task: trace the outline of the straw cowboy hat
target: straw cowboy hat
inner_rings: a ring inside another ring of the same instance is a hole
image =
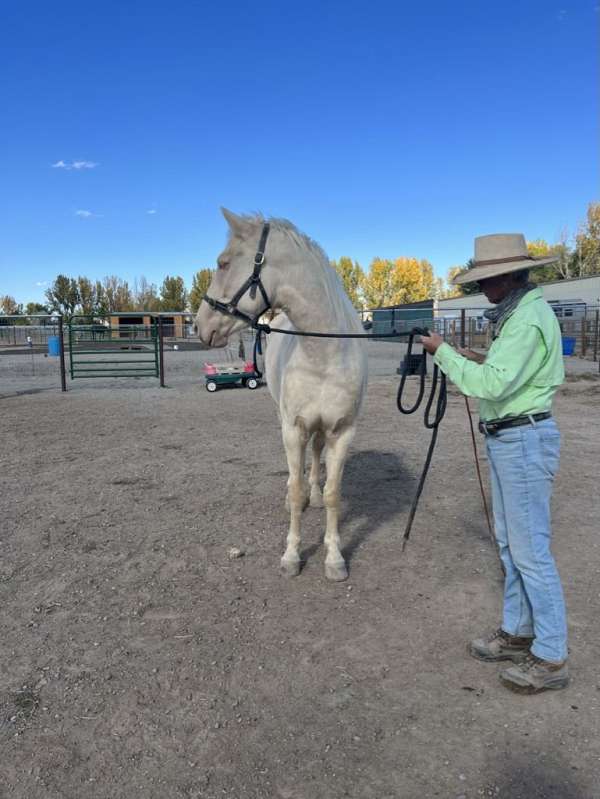
[[[456,276],[452,282],[456,285],[474,282],[520,270],[528,269],[558,261],[558,256],[535,258],[529,255],[525,238],[522,234],[493,234],[475,238],[473,266],[464,272]]]

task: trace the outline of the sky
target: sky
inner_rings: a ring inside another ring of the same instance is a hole
[[[114,2],[34,2],[4,4],[0,41],[0,184],[0,295],[10,294],[19,302],[42,301],[45,289],[59,273],[96,279],[115,274],[132,282],[137,275],[159,284],[166,275],[182,275],[189,288],[195,270],[213,266],[227,236],[220,207],[289,219],[323,246],[330,258],[353,257],[365,268],[374,257],[413,256],[430,260],[439,276],[471,257],[475,235],[515,231],[554,242],[565,228],[572,234],[584,219],[588,203],[599,200],[598,57],[599,0],[438,0],[261,2]]]

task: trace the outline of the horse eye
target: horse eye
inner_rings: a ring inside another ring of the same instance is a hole
[[[218,263],[218,268],[221,269],[225,269],[229,265],[229,261],[227,260],[219,260]]]

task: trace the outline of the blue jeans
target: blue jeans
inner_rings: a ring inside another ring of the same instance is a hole
[[[560,434],[554,420],[550,418],[533,424],[500,430],[496,435],[485,435],[491,476],[495,531],[501,558],[506,570],[502,630],[514,636],[535,636],[531,652],[544,660],[559,662],[567,658],[567,632],[565,604],[559,575],[550,547],[551,534],[550,503],[553,481],[559,465]]]

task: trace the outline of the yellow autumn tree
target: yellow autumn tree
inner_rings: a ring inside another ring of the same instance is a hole
[[[530,273],[530,281],[536,283],[542,283],[554,281],[562,278],[570,276],[570,254],[564,239],[559,243],[552,245],[548,244],[543,238],[527,242],[528,252],[530,256],[537,258],[552,256],[557,256],[559,260],[554,264],[550,264],[535,268]]]
[[[342,281],[344,288],[354,307],[358,309],[363,307],[362,287],[364,279],[364,273],[358,262],[352,261],[351,257],[343,256],[338,261],[332,260],[331,265],[335,270]]]
[[[371,262],[368,273],[364,281],[363,291],[367,307],[378,307],[416,302],[432,298],[440,293],[440,281],[434,275],[432,266],[428,260],[405,257],[400,257],[393,260],[376,258]]]
[[[453,281],[456,276],[464,270],[464,266],[453,266],[448,269],[446,281],[447,287],[442,293],[441,297],[442,299],[453,298],[463,296],[462,286],[454,285]]]
[[[394,297],[393,304],[404,304],[421,301],[432,298],[436,291],[436,282],[432,266],[429,261],[422,259],[401,257],[394,260],[393,264],[392,283],[394,291]]]
[[[365,277],[363,287],[363,291],[365,302],[367,308],[375,308],[393,304],[393,283],[392,279],[393,265],[392,261],[376,257],[372,261],[369,267],[368,273]]]
[[[575,238],[576,247],[572,259],[572,268],[573,276],[581,277],[600,273],[600,203],[589,203],[586,221],[581,227]]]

